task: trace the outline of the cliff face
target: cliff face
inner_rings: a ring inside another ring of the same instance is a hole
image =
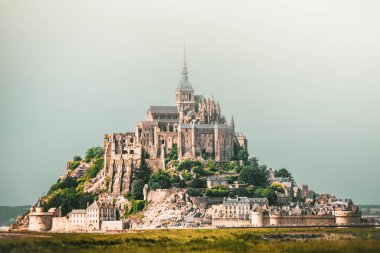
[[[194,226],[194,223],[205,226],[209,225],[213,216],[221,214],[222,205],[210,205],[205,208],[199,208],[186,193],[186,189],[171,188],[173,189],[160,189],[153,191],[149,191],[147,198],[148,204],[144,211],[142,213],[143,217],[139,220],[132,221],[132,228],[149,228],[172,227],[189,227]]]

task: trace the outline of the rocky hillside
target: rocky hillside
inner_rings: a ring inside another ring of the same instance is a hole
[[[187,227],[194,226],[194,224],[210,224],[212,217],[221,213],[222,205],[212,205],[205,207],[207,208],[197,206],[195,200],[186,194],[186,189],[172,188],[170,189],[159,189],[154,191],[150,191],[148,195],[148,205],[141,213],[142,215],[139,219],[133,220],[132,227],[147,228],[176,227]]]
[[[267,197],[271,205],[276,204],[277,197],[276,193],[281,191],[279,185],[269,183],[268,179],[269,171],[265,165],[259,165],[257,158],[249,158],[245,155],[243,160],[237,160],[227,163],[217,163],[212,160],[191,161],[187,160],[181,162],[177,161],[176,147],[165,156],[166,169],[154,172],[146,165],[132,172],[131,187],[127,194],[117,196],[109,192],[109,179],[104,171],[103,150],[99,147],[94,147],[87,151],[84,159],[76,155],[67,165],[65,173],[50,188],[47,195],[42,197],[41,201],[47,211],[51,207],[61,207],[64,216],[73,209],[85,209],[87,204],[97,200],[107,202],[118,207],[119,217],[131,221],[132,227],[184,227],[196,224],[205,226],[211,222],[211,218],[215,215],[219,215],[221,211],[221,205],[208,205],[197,203],[199,199],[233,197],[239,196],[256,197]],[[26,229],[28,224],[28,217],[27,213],[13,224],[13,229]],[[275,170],[276,177],[286,177],[293,180],[292,175],[285,169]],[[222,179],[224,185],[207,185],[207,179],[210,177]],[[297,196],[292,201],[297,200]],[[143,160],[142,164],[146,164]]]

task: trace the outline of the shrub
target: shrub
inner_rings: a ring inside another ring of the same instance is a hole
[[[129,209],[128,206],[125,206],[124,215],[125,218],[131,215],[133,215],[143,210],[147,205],[147,201],[143,200],[131,200],[131,205]]]
[[[204,192],[204,190],[203,189],[187,188],[186,192],[189,196],[194,197],[203,196]]]
[[[185,181],[187,181],[191,180],[192,177],[190,173],[185,171],[185,172],[182,173],[182,175]]]
[[[207,181],[204,179],[195,178],[194,181],[193,179],[189,185],[189,187],[194,188],[206,188],[207,186]]]
[[[186,188],[187,186],[186,182],[184,180],[180,180],[177,185],[178,188]]]
[[[78,166],[79,168],[80,162],[80,161],[73,161],[69,163],[69,169],[71,170],[75,170]]]
[[[199,166],[203,165],[198,161],[194,161],[186,160],[178,164],[177,169],[178,170],[180,171],[185,170],[190,171],[192,167]]]
[[[277,183],[275,182],[271,184],[270,187],[272,190],[282,193],[284,192],[284,190],[281,183]]]
[[[97,158],[94,162],[90,167],[87,172],[85,177],[91,179],[89,178],[94,178],[104,166],[104,159],[102,158]]]
[[[209,174],[200,166],[196,166],[192,168],[192,172],[198,175],[203,176],[204,176]]]
[[[214,188],[206,190],[205,195],[208,197],[225,197],[229,196],[230,193],[231,192],[223,187],[214,187]]]

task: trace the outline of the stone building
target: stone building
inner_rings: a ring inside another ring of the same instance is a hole
[[[79,231],[87,231],[100,230],[103,228],[111,229],[109,228],[123,228],[123,222],[117,219],[117,208],[110,204],[105,202],[95,201],[85,209],[74,209],[64,217],[57,218],[53,218],[52,231],[64,231],[68,232]]]
[[[221,112],[220,104],[214,98],[208,99],[201,95],[196,95],[188,77],[188,73],[186,61],[184,61],[182,69],[182,76],[175,92],[175,105],[169,106],[150,106],[147,112],[146,120],[137,124],[134,132],[106,134],[104,138],[105,164],[105,171],[109,179],[109,192],[116,194],[125,193],[130,191],[132,171],[142,167],[142,157],[152,169],[161,169],[165,167],[164,156],[176,146],[179,160],[189,159],[198,160],[211,158],[218,162],[230,162],[234,154],[234,148],[238,147],[247,150],[247,141],[243,133],[235,133],[235,124],[233,118],[228,123]]]
[[[228,188],[229,186],[228,179],[226,177],[220,176],[208,176],[206,180],[207,184],[207,188],[210,189],[214,187],[221,186]]]
[[[237,197],[235,198],[230,198],[224,199],[223,203],[224,209],[224,217],[232,218],[245,219],[249,219],[251,210],[254,204],[264,205],[268,205],[269,203],[267,198],[255,198],[241,197]]]
[[[351,200],[338,200],[334,197],[328,196],[332,198],[325,199],[326,203],[313,206],[303,203],[292,203],[288,205],[278,206],[269,206],[266,201],[257,201],[249,204],[249,198],[244,198],[228,199],[223,202],[225,213],[220,217],[213,217],[212,222],[212,226],[226,226],[230,227],[251,226],[255,227],[272,226],[312,226],[345,225],[360,224],[361,220],[361,214],[357,206],[354,205]]]

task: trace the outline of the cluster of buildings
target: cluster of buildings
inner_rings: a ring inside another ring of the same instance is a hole
[[[247,149],[247,141],[243,133],[235,133],[235,124],[233,118],[227,122],[221,112],[220,103],[213,98],[207,99],[201,95],[196,95],[188,77],[188,73],[186,61],[184,61],[182,69],[182,77],[175,92],[175,105],[169,106],[150,106],[147,112],[147,119],[138,123],[133,132],[106,134],[104,138],[105,166],[105,172],[109,179],[109,192],[115,194],[124,194],[130,190],[132,170],[140,168],[142,159],[144,159],[152,169],[160,169],[165,168],[165,161],[164,156],[176,146],[179,160],[189,159],[193,160],[212,159],[218,162],[230,162],[233,158],[235,148]]]
[[[45,212],[40,200],[39,200],[36,206],[31,208],[29,215],[29,231],[39,231],[43,232],[47,231],[62,232],[98,231],[121,230],[126,228],[127,224],[119,218],[118,209],[114,206],[106,202],[95,201],[85,209],[74,209],[65,216],[62,217],[60,208],[52,208],[47,212]]]
[[[313,200],[312,196],[310,196],[309,192],[308,185],[302,185],[300,188],[295,181],[294,181],[289,177],[275,177],[275,172],[270,167],[269,172],[268,179],[268,183],[271,184],[276,183],[281,185],[283,190],[282,192],[276,192],[277,196],[277,204],[281,205],[285,205],[288,204],[294,200],[303,201],[310,203],[314,201]]]
[[[289,205],[275,206],[269,206],[267,198],[257,198],[237,197],[233,199],[229,198],[225,198],[223,202],[223,214],[218,217],[213,217],[212,222],[212,226],[217,227],[252,227],[275,226],[315,226],[342,225],[361,224],[361,215],[357,206],[354,205],[350,199],[338,200],[335,198],[329,198],[327,202],[317,203],[313,206],[307,203],[303,202],[290,203]]]

